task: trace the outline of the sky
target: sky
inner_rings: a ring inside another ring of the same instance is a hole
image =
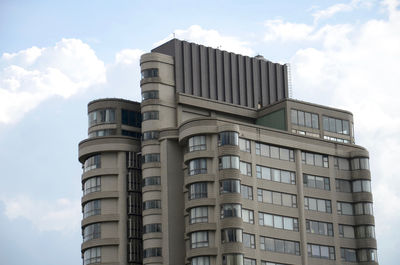
[[[81,212],[81,166],[78,160],[78,143],[87,137],[87,103],[93,99],[111,97],[140,101],[140,56],[173,37],[249,56],[262,55],[270,61],[290,64],[293,87],[292,98],[348,110],[354,114],[356,143],[369,149],[370,157],[379,261],[381,265],[397,265],[400,242],[400,182],[399,172],[400,151],[400,69],[400,0],[289,1],[225,1],[221,0],[207,1],[125,1],[89,0],[49,1],[0,0],[0,254],[0,262],[5,265],[33,264],[42,265],[62,265],[81,264],[80,245],[82,241],[80,228]]]

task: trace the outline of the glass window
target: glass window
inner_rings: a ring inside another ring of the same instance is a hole
[[[101,261],[101,248],[99,247],[92,247],[94,248],[90,248],[84,251],[83,258],[83,264],[85,265],[95,263],[100,263]]]
[[[359,226],[355,227],[355,234],[356,238],[376,238],[375,235],[375,230],[374,226],[370,225],[367,225],[363,226]]]
[[[300,247],[299,242],[271,238],[260,236],[260,246],[261,250],[277,252],[296,255],[300,255]]]
[[[301,111],[292,109],[291,112],[291,120],[292,124],[298,125],[301,126],[305,126],[305,127],[318,129],[319,127],[318,115],[316,114]]]
[[[99,223],[94,223],[96,224],[91,224],[84,227],[83,232],[83,242],[94,239],[97,239],[101,237],[101,224]]]
[[[328,177],[315,176],[307,174],[303,174],[303,178],[304,186],[311,188],[313,188],[325,190],[330,190],[330,182]]]
[[[190,222],[191,224],[196,223],[204,223],[208,222],[208,207],[204,206],[205,207],[197,207],[190,209]]]
[[[156,68],[149,68],[151,69],[146,69],[141,72],[141,79],[147,78],[158,77],[158,69]]]
[[[194,136],[188,139],[190,140],[188,142],[189,146],[189,152],[202,150],[206,150],[206,138],[204,135],[200,135],[198,136]]]
[[[247,139],[241,138],[239,138],[239,148],[241,151],[250,153],[251,151],[251,141]]]
[[[159,97],[159,91],[155,90],[151,90],[153,91],[146,91],[142,92],[142,101],[144,101],[150,99],[158,99]]]
[[[253,188],[251,186],[241,185],[241,190],[242,198],[250,200],[253,200]]]
[[[223,156],[219,158],[219,169],[239,169],[239,156]]]
[[[259,155],[276,159],[277,159],[294,162],[294,151],[291,149],[284,148],[265,144],[257,143],[256,144],[256,154]]]
[[[241,205],[239,204],[225,204],[221,205],[221,219],[231,217],[237,217],[241,218]]]
[[[244,175],[250,176],[251,177],[252,175],[251,164],[243,161],[240,161],[240,173]]]
[[[206,247],[209,245],[208,240],[208,231],[197,231],[199,232],[195,232],[191,233],[191,248],[195,248]]]
[[[243,233],[243,243],[244,247],[251,248],[255,249],[255,235],[253,234]]]
[[[243,209],[242,210],[242,216],[243,222],[250,223],[250,224],[254,224],[254,214],[253,210]]]
[[[341,248],[341,257],[342,261],[351,262],[357,262],[356,251],[357,250],[345,248]]]
[[[260,225],[273,227],[278,229],[282,229],[294,231],[298,231],[298,220],[297,218],[274,215],[266,213],[259,212],[259,223]]]
[[[229,193],[240,193],[241,191],[241,189],[240,180],[234,179],[227,179],[229,180],[224,180],[220,181],[220,194]]]
[[[83,185],[83,195],[86,195],[90,193],[100,191],[101,189],[101,177],[93,177],[86,180]]]
[[[321,235],[328,236],[333,236],[333,224],[319,221],[310,220],[306,220],[306,229],[308,233]]]
[[[191,265],[210,265],[210,257],[208,256],[198,256],[200,257],[195,257],[191,259]]]
[[[335,157],[334,159],[335,163],[334,167],[340,170],[350,170],[350,164],[349,160],[345,158]]]
[[[86,218],[90,216],[96,215],[100,215],[101,213],[101,201],[99,200],[93,200],[86,203],[83,208],[83,218]]]
[[[331,201],[329,200],[320,199],[308,197],[304,197],[304,201],[305,207],[306,210],[310,210],[322,212],[331,213]]]
[[[115,123],[115,110],[113,109],[99,109],[101,110],[96,110],[91,112],[88,114],[89,122],[89,127],[90,127],[97,124],[108,123]]]
[[[345,225],[339,224],[339,235],[340,237],[349,238],[355,238],[355,232],[354,227],[349,225]]]
[[[159,223],[155,223],[151,224],[148,224],[143,226],[143,232],[144,234],[148,233],[152,233],[161,232],[161,224]]]
[[[325,131],[336,133],[340,134],[349,135],[349,121],[335,118],[324,116],[323,117],[323,127]]]
[[[222,255],[222,265],[243,265],[243,255],[241,254],[226,254]]]
[[[323,155],[312,153],[306,152],[302,152],[302,163],[305,164],[315,166],[325,167],[329,167],[328,161],[328,157],[327,155]]]
[[[135,127],[141,128],[142,117],[141,113],[137,111],[133,111],[124,109],[121,109],[121,118],[122,124]]]
[[[157,139],[159,138],[159,131],[146,131],[148,132],[143,132],[142,138],[144,140],[142,141]]]
[[[267,191],[269,190],[258,189],[257,191],[258,201],[268,203],[290,207],[292,207],[296,208],[297,204],[296,195],[289,194],[277,192]]]
[[[319,245],[311,244],[307,244],[308,254],[308,256],[316,258],[320,258],[325,259],[335,260],[335,254],[334,247],[328,246]]]
[[[148,248],[143,250],[143,258],[157,257],[161,257],[162,255],[162,248]]]
[[[94,155],[86,159],[83,165],[83,171],[84,173],[93,169],[100,168],[101,166],[101,155],[99,154],[95,155]]]
[[[242,242],[242,229],[234,228],[227,228],[221,230],[221,239],[222,243],[237,242]]]
[[[236,132],[231,131],[227,131],[225,132],[220,132],[219,135],[219,146],[227,145],[231,145],[238,146],[239,144],[239,134]]]
[[[337,202],[337,207],[339,216],[340,215],[353,215],[354,213],[353,207],[352,203],[341,202]]]
[[[207,183],[205,182],[197,182],[199,183],[194,183],[189,186],[189,192],[188,197],[189,195],[189,200],[204,198],[207,198]]]
[[[160,176],[150,176],[152,177],[147,177],[143,179],[143,187],[153,185],[161,185],[161,180]]]
[[[339,179],[334,180],[336,181],[336,191],[343,192],[352,192],[351,185],[351,181],[347,180]]]
[[[161,209],[161,201],[159,200],[151,200],[147,201],[144,201],[143,204],[143,210],[152,209]]]
[[[270,180],[289,184],[294,184],[296,183],[295,178],[295,172],[271,168],[258,165],[256,165],[256,177],[260,179]]]
[[[244,259],[244,265],[256,265],[256,260],[255,259],[245,258]]]
[[[113,135],[116,135],[116,130],[114,129],[101,129],[103,130],[98,130],[90,132],[88,135],[89,138],[96,137],[101,137]]]
[[[201,158],[199,159],[195,159],[190,161],[189,164],[189,175],[206,174],[207,172],[207,161],[205,158]]]
[[[157,111],[146,111],[148,112],[143,112],[142,119],[143,121],[150,120],[158,120],[159,118],[159,112]]]
[[[160,154],[158,153],[154,153],[150,154],[146,154],[142,156],[142,163],[161,162],[160,161]]]

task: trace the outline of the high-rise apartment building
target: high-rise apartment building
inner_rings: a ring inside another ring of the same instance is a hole
[[[89,123],[89,138],[79,143],[79,159],[83,166],[82,183],[83,187],[82,254],[84,264],[126,265],[130,264],[199,265],[257,265],[378,264],[377,259],[368,151],[354,143],[353,118],[350,112],[288,98],[288,66],[270,62],[259,56],[252,58],[174,39],[141,56],[141,103],[118,99],[103,99],[90,102],[88,107]]]

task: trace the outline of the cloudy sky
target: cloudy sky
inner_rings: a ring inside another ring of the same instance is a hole
[[[42,265],[62,265],[81,264],[80,252],[81,186],[80,181],[81,167],[77,159],[77,143],[87,137],[87,102],[100,97],[120,97],[132,100],[140,100],[139,73],[139,56],[173,37],[252,56],[259,54],[272,61],[291,64],[294,98],[348,110],[354,113],[356,142],[370,150],[379,263],[397,265],[400,240],[400,177],[398,173],[400,157],[400,106],[399,101],[400,67],[400,6],[398,0],[376,1],[361,0],[325,1],[318,0],[296,1],[192,1],[108,1],[0,0],[0,263],[7,265],[33,264]]]

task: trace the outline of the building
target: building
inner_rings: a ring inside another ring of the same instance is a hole
[[[252,58],[174,39],[141,56],[141,79],[142,103],[118,99],[103,99],[90,102],[88,107],[89,123],[89,138],[79,143],[79,159],[83,166],[82,182],[83,188],[82,206],[83,210],[82,230],[83,234],[82,254],[84,264],[126,265],[130,264],[209,265],[352,264],[377,265],[377,259],[368,150],[355,144],[352,113],[288,98],[288,66],[270,62],[259,56]]]

